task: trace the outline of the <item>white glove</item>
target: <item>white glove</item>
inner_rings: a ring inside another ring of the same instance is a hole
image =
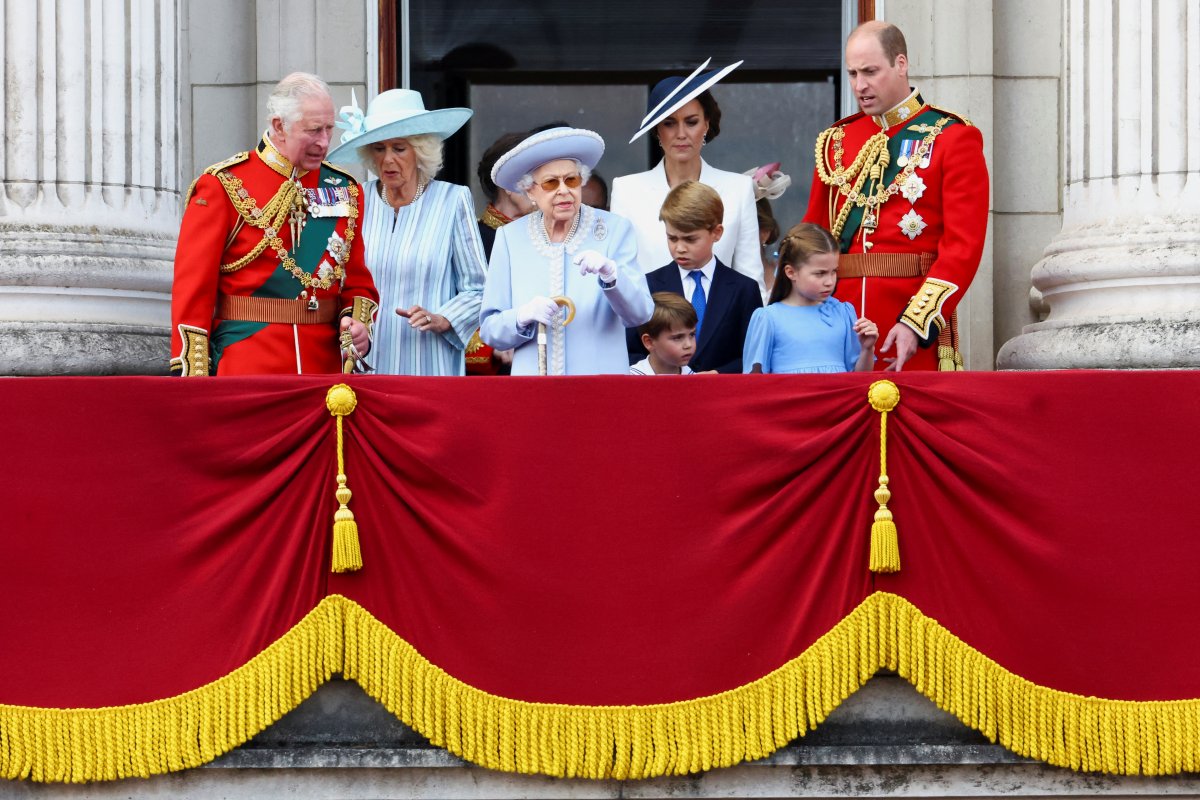
[[[524,328],[536,322],[549,325],[555,315],[559,313],[559,307],[553,300],[544,296],[536,296],[516,310],[516,319],[518,327]]]
[[[615,261],[594,250],[585,250],[576,255],[573,260],[574,264],[580,268],[580,274],[585,275],[589,273],[597,274],[601,280],[607,283],[613,282],[616,278],[617,268]]]

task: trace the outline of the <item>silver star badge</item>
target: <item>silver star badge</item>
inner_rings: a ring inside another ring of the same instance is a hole
[[[329,238],[327,242],[327,252],[336,260],[341,260],[345,250],[345,240],[335,231]]]
[[[927,226],[922,217],[913,208],[900,219],[898,224],[902,232],[912,240],[922,233]]]

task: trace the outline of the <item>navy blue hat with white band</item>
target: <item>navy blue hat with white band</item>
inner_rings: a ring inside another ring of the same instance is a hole
[[[664,79],[654,86],[648,97],[647,115],[642,120],[641,127],[631,139],[630,143],[635,141],[680,108],[714,85],[744,62],[740,61],[721,69],[704,72],[712,60],[708,59],[686,78],[672,76]]]

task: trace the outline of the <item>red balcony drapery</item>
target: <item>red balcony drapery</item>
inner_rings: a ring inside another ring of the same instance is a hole
[[[296,705],[333,672],[343,672],[437,744],[489,767],[583,777],[644,777],[710,768],[765,755],[813,726],[881,666],[895,667],[935,702],[1017,752],[1078,769],[1157,774],[1200,768],[1200,671],[1195,631],[1197,541],[1190,488],[1200,432],[1194,422],[1197,373],[899,374],[900,404],[888,419],[888,469],[903,569],[891,575],[869,573],[867,556],[879,465],[879,418],[865,400],[872,376],[720,376],[658,381],[605,378],[459,380],[368,377],[350,380],[359,402],[345,423],[345,463],[365,566],[357,573],[329,573],[337,454],[324,393],[337,379],[6,379],[0,573],[6,605],[0,626],[0,776],[91,781],[184,768],[212,760]]]

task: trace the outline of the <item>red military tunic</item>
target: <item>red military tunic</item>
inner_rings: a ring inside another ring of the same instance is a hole
[[[858,113],[838,122],[818,139],[817,163],[805,220],[831,229],[846,254],[925,254],[925,273],[865,266],[883,259],[862,262],[869,277],[855,277],[849,258],[844,260],[835,297],[852,303],[859,314],[875,321],[880,327],[879,347],[894,321],[914,329],[922,345],[904,368],[939,369],[961,369],[953,312],[975,275],[983,251],[989,202],[989,184],[980,131],[961,117],[925,104],[915,90],[906,101],[879,118]],[[877,350],[876,370],[887,367]],[[880,166],[874,177],[869,173],[874,164]],[[883,130],[886,137],[873,138]]]
[[[291,186],[292,165],[264,137],[257,149],[208,168],[189,189],[176,253],[172,303],[172,370],[184,375],[291,373],[339,373],[342,367],[338,317],[349,315],[371,327],[379,295],[363,261],[363,248],[358,239],[358,187],[353,177],[328,165],[298,176],[299,188]],[[299,247],[292,249],[293,208],[296,221],[304,220]]]

